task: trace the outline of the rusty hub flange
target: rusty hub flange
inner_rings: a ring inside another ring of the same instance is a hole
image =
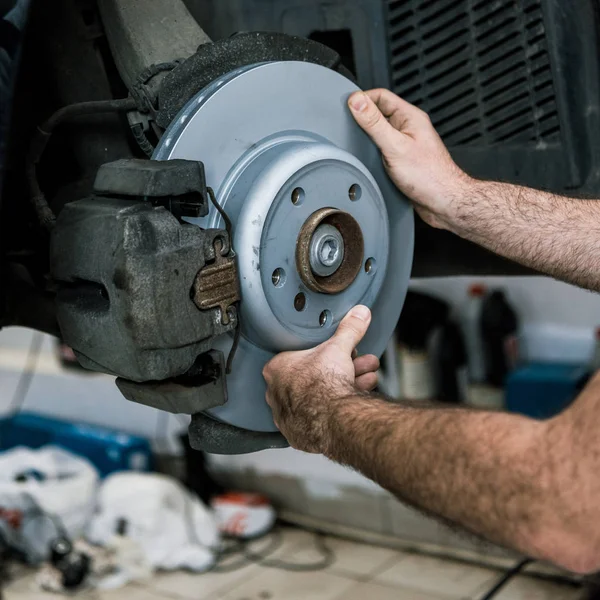
[[[315,212],[306,220],[297,239],[296,254],[296,265],[301,278],[305,285],[312,291],[327,294],[338,294],[347,289],[354,281],[361,270],[364,257],[364,238],[359,224],[349,213],[333,208],[324,208]],[[320,276],[313,271],[310,260],[311,248],[313,237],[318,228],[325,224],[333,226],[340,232],[344,243],[344,256],[338,269],[331,276]]]

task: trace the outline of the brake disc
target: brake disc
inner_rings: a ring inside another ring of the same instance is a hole
[[[386,175],[377,149],[356,124],[346,106],[348,96],[359,88],[339,73],[308,62],[271,62],[241,68],[210,84],[184,107],[162,138],[153,158],[158,160],[183,159],[204,161],[207,182],[215,191],[218,202],[232,220],[242,293],[241,312],[242,335],[231,373],[227,378],[229,402],[208,412],[214,418],[244,429],[263,432],[277,431],[266,401],[262,367],[278,352],[310,348],[328,339],[349,309],[360,302],[373,310],[372,324],[358,351],[381,355],[397,323],[406,294],[412,263],[414,237],[412,208]],[[212,206],[208,217],[189,221],[205,228],[224,228],[221,214]],[[216,339],[214,347],[228,354],[233,342],[229,336]]]

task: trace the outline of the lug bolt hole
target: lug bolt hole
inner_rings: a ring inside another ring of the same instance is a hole
[[[280,288],[284,286],[287,280],[287,276],[285,270],[281,268],[277,268],[272,275],[272,283],[276,288]]]
[[[362,195],[362,189],[360,185],[358,184],[353,184],[349,189],[348,194],[351,201],[359,201]]]
[[[306,297],[304,293],[300,292],[295,296],[294,303],[294,307],[297,312],[302,312],[304,311],[306,307],[307,301]]]
[[[292,203],[297,206],[301,205],[303,203],[305,196],[305,192],[301,187],[297,187],[292,191],[291,198]]]
[[[375,259],[371,257],[365,262],[365,266],[364,268],[366,273],[370,275],[374,275],[377,269],[377,263]]]
[[[326,327],[330,327],[332,323],[332,315],[330,311],[329,310],[326,310],[322,311],[319,318],[319,322],[320,326],[324,328]]]

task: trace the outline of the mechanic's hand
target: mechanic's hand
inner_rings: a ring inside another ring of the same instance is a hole
[[[308,452],[325,453],[327,445],[327,431],[337,404],[347,398],[358,393],[373,390],[377,385],[378,357],[371,355],[356,357],[355,349],[366,333],[371,321],[371,313],[367,307],[357,306],[351,310],[341,322],[334,336],[329,340],[310,350],[284,353],[277,356],[266,365],[263,372],[267,385],[266,399],[273,411],[275,423],[292,446]]]
[[[457,209],[456,204],[472,181],[454,162],[426,113],[386,89],[377,89],[364,92],[357,92],[351,95],[348,102],[352,114],[357,122],[372,139],[382,152],[384,164],[391,178],[400,190],[413,201],[421,217],[432,226],[441,228],[450,227]]]

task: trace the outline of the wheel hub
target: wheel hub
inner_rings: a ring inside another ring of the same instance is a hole
[[[302,282],[311,290],[323,294],[338,294],[348,289],[360,273],[363,261],[365,245],[361,226],[351,214],[334,208],[324,208],[313,213],[304,224],[297,239],[296,250],[296,266]]]
[[[217,200],[232,220],[242,294],[241,312],[242,338],[228,381],[229,399],[226,405],[209,411],[213,417],[242,428],[260,431],[275,431],[270,411],[264,400],[265,387],[261,370],[276,352],[308,348],[327,340],[350,308],[360,302],[373,308],[373,323],[360,350],[380,355],[393,331],[403,303],[412,264],[413,218],[409,204],[401,198],[385,175],[377,150],[355,123],[344,104],[348,95],[357,89],[348,79],[326,68],[308,63],[286,62],[255,65],[231,73],[210,85],[186,106],[163,137],[154,158],[162,160],[181,158],[203,160],[208,183],[216,190]],[[213,209],[208,217],[193,221],[204,228],[223,227],[221,216]],[[215,348],[228,352],[232,340],[227,336],[215,342]]]

